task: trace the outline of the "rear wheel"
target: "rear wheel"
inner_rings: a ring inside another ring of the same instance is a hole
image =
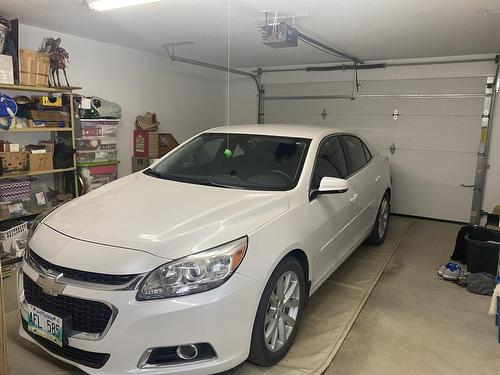
[[[388,193],[386,193],[383,198],[378,210],[377,217],[375,222],[371,233],[366,242],[371,245],[377,246],[382,244],[385,240],[386,235],[389,221],[390,217],[390,198]]]
[[[285,356],[292,344],[296,334],[306,299],[306,284],[303,270],[299,262],[291,256],[287,256],[280,263],[273,272],[265,288],[260,301],[253,329],[249,361],[262,366],[270,366],[275,364]]]

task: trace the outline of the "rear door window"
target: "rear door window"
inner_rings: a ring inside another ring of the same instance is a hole
[[[357,137],[349,135],[343,135],[342,137],[348,161],[348,171],[349,175],[353,174],[364,166],[368,161],[366,153],[365,155],[364,145],[362,141]]]

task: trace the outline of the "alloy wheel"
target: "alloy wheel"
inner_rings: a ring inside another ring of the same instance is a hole
[[[264,337],[267,348],[273,352],[279,351],[287,342],[295,326],[299,310],[300,302],[300,290],[299,279],[296,273],[292,271],[287,271],[279,277],[273,289],[268,302],[264,324]]]
[[[384,237],[387,229],[389,217],[389,206],[388,202],[386,198],[383,199],[380,209],[380,212],[378,220],[378,234],[381,239]]]

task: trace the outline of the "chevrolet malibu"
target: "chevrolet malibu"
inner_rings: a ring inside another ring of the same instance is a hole
[[[358,134],[323,127],[286,125],[247,125],[214,128],[195,136],[143,171],[127,176],[63,205],[35,221],[31,227],[27,248],[18,281],[21,318],[20,334],[56,357],[80,368],[90,374],[212,374],[234,368],[246,360],[265,367],[275,364],[287,353],[297,333],[307,300],[361,243],[381,244],[385,238],[389,219],[391,190],[388,159],[382,156]]]

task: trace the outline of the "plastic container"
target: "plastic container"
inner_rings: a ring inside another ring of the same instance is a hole
[[[48,210],[52,205],[48,198],[48,194],[49,190],[47,184],[39,181],[32,182],[30,193],[29,210],[35,212]]]
[[[0,182],[0,202],[5,202],[9,203],[16,200],[25,199],[29,199],[30,193],[31,182],[28,180],[7,179]]]
[[[77,149],[80,151],[108,150],[117,150],[117,139],[108,138],[104,138],[102,139],[77,139]]]
[[[117,179],[117,165],[107,165],[105,166],[100,166],[85,168],[79,168],[79,172],[80,180],[83,186],[83,193],[87,193]]]
[[[0,240],[6,240],[18,236],[24,232],[28,230],[27,222],[19,220],[20,221],[15,221],[4,223],[0,223]]]
[[[12,221],[8,222],[0,223],[0,243],[2,252],[10,253],[12,249],[12,244],[14,240],[19,239],[26,238],[28,233],[28,229],[27,222],[21,221]]]
[[[101,150],[99,151],[77,151],[77,164],[101,163],[106,162],[113,162],[117,160],[117,150]]]
[[[76,134],[78,138],[85,140],[93,139],[112,138],[116,139],[117,135],[119,121],[115,120],[89,120],[81,119],[76,129]]]
[[[492,275],[498,275],[498,269],[500,246],[500,232],[487,229],[482,230],[470,233],[465,236],[465,240],[467,241],[467,272],[474,273],[484,272]]]
[[[18,200],[7,202],[0,202],[0,219],[4,219],[3,220],[25,215],[28,214],[29,204],[29,197],[28,199]]]

